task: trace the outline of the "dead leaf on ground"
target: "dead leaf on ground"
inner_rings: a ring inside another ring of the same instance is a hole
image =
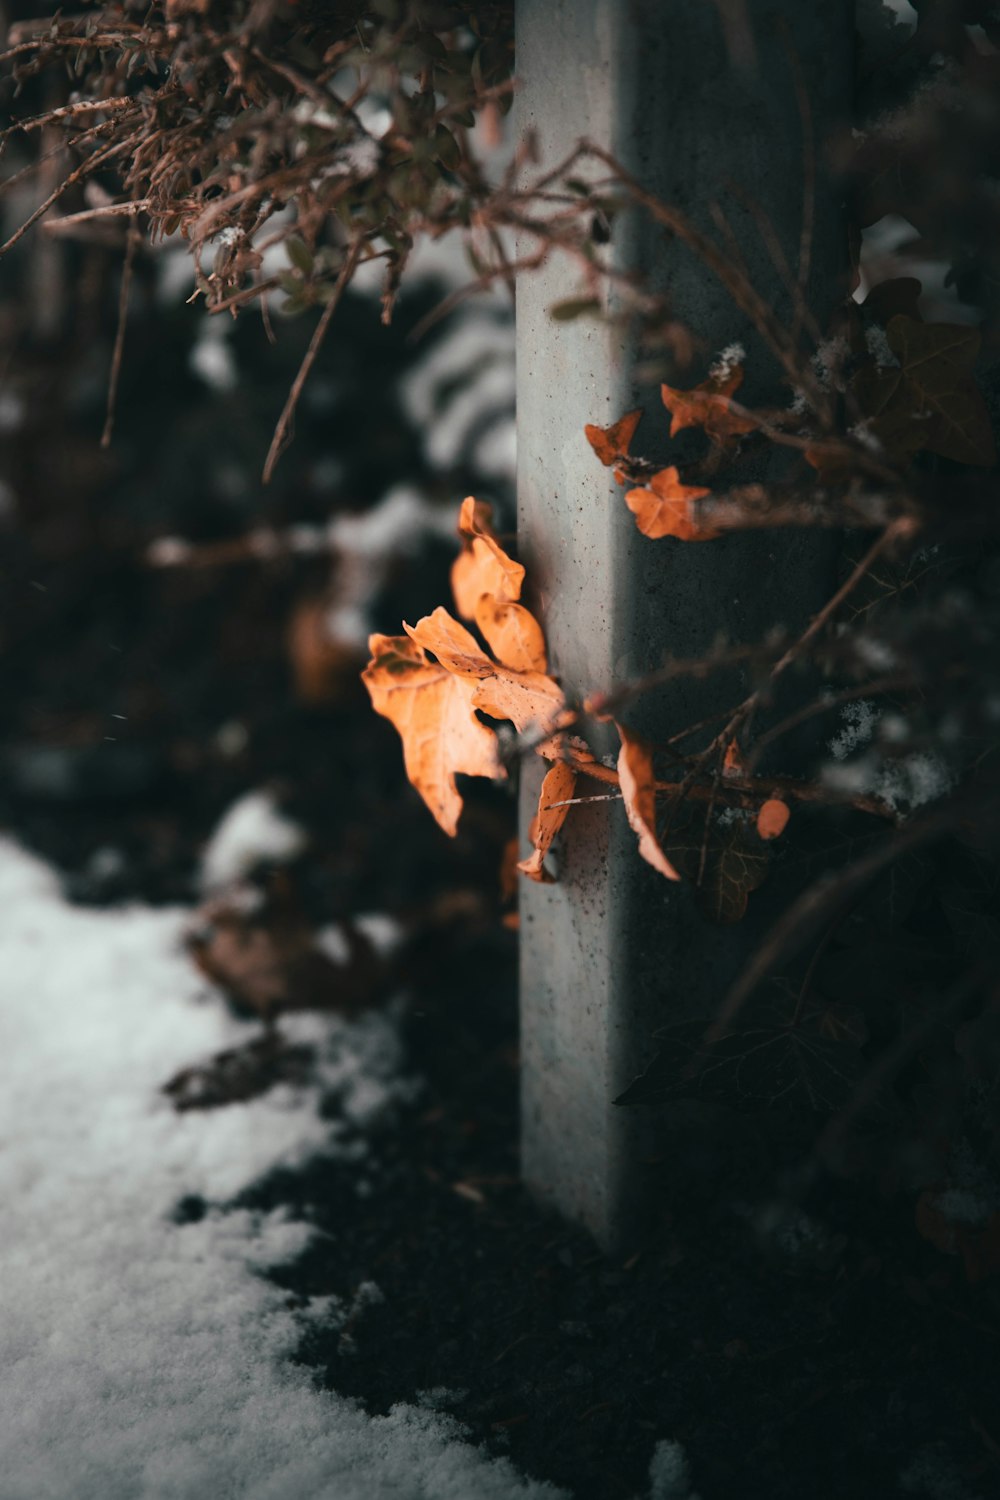
[[[353,1015],[379,998],[385,978],[383,966],[368,938],[349,922],[341,923],[343,961],[337,961],[323,950],[322,939],[282,892],[257,906],[241,901],[239,890],[207,903],[196,915],[196,923],[188,937],[188,950],[200,970],[239,1008],[269,1019],[282,1012],[307,1009],[332,1010]]]
[[[200,1109],[206,1110],[257,1098],[279,1084],[304,1085],[308,1080],[313,1066],[314,1049],[308,1046],[291,1044],[274,1029],[241,1046],[218,1053],[206,1063],[182,1069],[162,1087],[178,1112]]]

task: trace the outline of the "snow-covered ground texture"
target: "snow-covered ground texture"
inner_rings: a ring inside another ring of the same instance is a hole
[[[306,1317],[344,1320],[351,1312],[324,1298],[303,1314],[289,1310],[285,1293],[261,1272],[296,1257],[312,1232],[299,1221],[231,1206],[239,1192],[272,1168],[324,1152],[363,1163],[363,1127],[409,1093],[391,1010],[350,1023],[330,1017],[299,1017],[293,1035],[317,1048],[316,1078],[300,1088],[282,1085],[261,1098],[211,1111],[175,1112],[161,1087],[176,1071],[254,1036],[252,1024],[235,1020],[195,974],[183,950],[184,912],[138,908],[97,912],[66,905],[53,874],[12,844],[0,841],[0,1195],[4,1210],[0,1274],[0,1500],[544,1500],[559,1493],[465,1443],[460,1425],[442,1413],[406,1404],[372,1419],[356,1403],[314,1388],[306,1371],[290,1361]],[[175,1206],[190,1194],[203,1198],[209,1210],[198,1222],[176,1222]],[[318,1104],[335,1095],[340,1119],[319,1117]]]

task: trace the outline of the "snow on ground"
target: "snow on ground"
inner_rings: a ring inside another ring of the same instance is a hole
[[[193,972],[181,946],[185,913],[137,908],[102,912],[69,907],[47,869],[11,844],[0,841],[0,1196],[5,1213],[0,1301],[0,1500],[392,1500],[554,1500],[557,1492],[463,1442],[460,1424],[436,1411],[401,1404],[384,1417],[368,1418],[356,1403],[315,1389],[306,1371],[290,1362],[304,1316],[288,1310],[285,1293],[259,1273],[296,1255],[311,1233],[301,1221],[226,1207],[236,1194],[274,1166],[324,1151],[347,1160],[359,1155],[355,1127],[408,1094],[391,1014],[373,1014],[358,1022],[301,1017],[296,1035],[320,1045],[319,1080],[299,1090],[283,1085],[261,1099],[209,1112],[175,1113],[160,1088],[173,1073],[254,1035],[251,1025],[233,1019]],[[180,1198],[194,1193],[210,1205],[203,1220],[178,1224],[171,1217]],[[317,1101],[332,1090],[339,1096],[345,1125],[319,1120]],[[350,1311],[322,1298],[305,1316],[344,1319]]]
[[[274,796],[266,788],[246,793],[229,808],[217,826],[202,853],[200,876],[201,888],[207,892],[216,891],[237,883],[251,873],[257,865],[265,861],[284,863],[294,860],[306,846],[306,836],[300,826],[284,816],[278,809]]]

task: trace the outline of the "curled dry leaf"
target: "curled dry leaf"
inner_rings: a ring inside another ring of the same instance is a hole
[[[787,826],[790,816],[790,809],[782,799],[772,798],[765,801],[760,808],[757,819],[757,833],[762,840],[770,840],[778,838]]]
[[[545,639],[541,626],[528,609],[521,604],[484,594],[477,603],[474,621],[499,662],[519,672],[547,673],[548,667]]]
[[[447,672],[475,684],[472,699],[473,707],[496,719],[511,721],[518,730],[558,728],[565,701],[562,691],[551,677],[536,671],[521,672],[490,659],[467,630],[441,606],[414,626],[404,626],[412,641],[425,652],[430,650]]]
[[[744,761],[737,741],[735,737],[729,742],[725,753],[722,770],[724,776],[742,775],[745,769]]]
[[[454,777],[459,774],[499,778],[504,776],[494,733],[476,717],[477,681],[430,660],[416,639],[375,635],[370,638],[371,659],[362,676],[376,711],[391,721],[402,739],[407,776],[445,832],[454,837],[463,802]],[[463,631],[473,649],[478,651],[473,638]]]
[[[752,416],[732,411],[731,398],[742,383],[744,374],[742,365],[733,365],[722,377],[712,376],[691,390],[683,391],[661,384],[661,395],[664,405],[672,416],[670,432],[671,437],[688,428],[702,426],[710,437],[719,442],[753,431],[758,424]]]
[[[639,837],[639,855],[668,879],[676,881],[682,878],[662,849],[656,831],[655,779],[651,749],[644,741],[620,724],[616,724],[621,738],[621,749],[618,761],[618,770],[625,809],[630,825]]]
[[[262,1095],[281,1083],[301,1087],[309,1078],[314,1068],[314,1049],[306,1045],[296,1045],[289,1042],[276,1030],[268,1030],[265,1034],[239,1046],[219,1052],[205,1064],[185,1068],[176,1074],[161,1089],[170,1098],[175,1111],[206,1110],[244,1102]]]
[[[222,990],[239,1010],[253,1012],[269,1020],[281,1012],[304,1009],[339,1010],[352,1015],[377,998],[384,976],[383,967],[369,939],[350,923],[341,924],[339,934],[346,953],[343,961],[332,959],[288,890],[278,883],[258,906],[241,899],[254,890],[246,886],[209,901],[196,912],[195,923],[186,940],[189,954],[201,972]]]
[[[611,467],[620,459],[628,456],[631,442],[642,415],[641,409],[635,409],[627,414],[617,422],[605,428],[588,423],[584,428],[586,438],[601,463],[606,467]]]
[[[574,796],[577,777],[575,770],[565,762],[556,762],[547,771],[542,781],[536,818],[533,820],[531,834],[534,847],[532,854],[518,863],[517,869],[529,878],[538,882],[551,882],[553,877],[544,870],[544,860],[558,831],[562,826],[570,810],[566,800]]]
[[[650,481],[649,487],[632,489],[626,493],[626,504],[635,516],[638,529],[649,538],[658,539],[669,536],[686,541],[709,541],[722,534],[715,529],[696,520],[693,509],[693,502],[710,494],[709,489],[681,484],[677,467],[671,466],[657,472]]]
[[[453,594],[458,612],[464,619],[475,620],[480,599],[488,595],[508,602],[520,599],[525,573],[524,567],[510,558],[501,546],[492,528],[492,511],[489,505],[470,496],[463,501],[459,516],[458,531],[464,545],[452,567],[451,580]]]

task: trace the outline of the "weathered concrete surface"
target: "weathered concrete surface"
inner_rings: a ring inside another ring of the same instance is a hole
[[[706,651],[721,631],[733,640],[752,640],[777,620],[803,619],[822,601],[831,573],[829,544],[811,537],[771,532],[727,537],[704,547],[640,536],[618,488],[595,460],[582,434],[584,422],[607,424],[638,404],[647,409],[636,451],[665,455],[668,423],[656,387],[634,385],[637,352],[626,335],[593,320],[553,323],[547,310],[575,288],[574,270],[564,261],[523,277],[518,288],[519,523],[522,553],[544,615],[555,670],[571,693],[611,687],[656,667],[666,652],[689,656]],[[848,0],[747,0],[757,52],[756,69],[732,67],[715,4],[694,0],[517,0],[518,129],[537,131],[543,163],[552,163],[584,135],[608,146],[642,182],[710,229],[709,203],[721,201],[739,239],[751,277],[776,308],[789,312],[789,299],[749,214],[725,191],[728,179],[741,185],[769,215],[791,263],[797,260],[803,204],[803,136],[783,26],[786,22],[807,83],[818,139],[849,114],[853,9]],[[606,1248],[622,1248],[640,1232],[643,1211],[642,1164],[661,1126],[648,1112],[615,1108],[611,1101],[650,1062],[654,1030],[677,1015],[710,1012],[761,927],[751,919],[736,928],[713,927],[697,913],[688,891],[669,884],[639,861],[619,802],[575,809],[558,847],[559,883],[522,888],[522,1125],[524,1174],[539,1195],[589,1228]],[[774,366],[724,290],[685,248],[632,212],[615,224],[612,248],[619,264],[644,268],[669,289],[676,314],[704,340],[706,359],[675,383],[700,380],[713,353],[739,339],[749,350],[747,400],[788,402]],[[656,739],[740,698],[740,680],[731,673],[726,681],[677,683],[629,709],[629,723]],[[828,193],[817,201],[811,300],[822,315],[840,296],[845,242],[839,203]],[[522,815],[525,827],[536,805],[540,765],[525,774]],[[591,740],[602,753],[616,748],[599,725]]]

